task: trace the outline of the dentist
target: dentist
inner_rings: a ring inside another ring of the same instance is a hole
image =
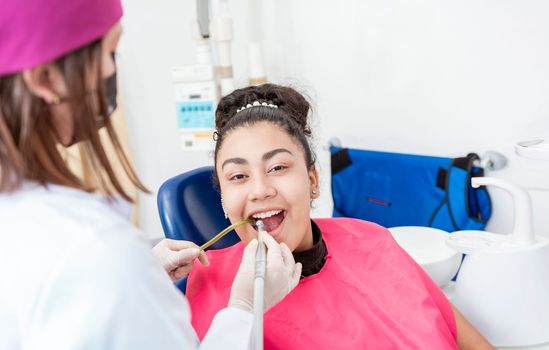
[[[240,267],[233,283],[228,305],[216,315],[201,345],[190,323],[191,315],[186,299],[171,283],[188,273],[192,261],[197,258],[206,265],[206,258],[193,243],[164,240],[151,251],[133,226],[113,211],[104,197],[94,193],[98,188],[131,201],[114,172],[98,130],[103,127],[130,182],[143,191],[148,192],[134,172],[113,129],[109,116],[116,108],[116,69],[114,54],[121,34],[120,19],[122,15],[121,0],[0,0],[0,349],[221,349],[245,349],[251,341],[254,260],[258,240],[252,240],[245,249]],[[295,287],[299,280],[301,265],[295,263],[288,248],[266,235],[267,255],[266,284],[275,287],[265,291],[265,305],[268,310]],[[91,170],[92,181],[82,181],[69,168],[63,148],[77,143],[85,166]]]

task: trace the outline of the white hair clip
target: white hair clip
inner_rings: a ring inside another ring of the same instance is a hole
[[[273,104],[264,102],[254,101],[255,102],[246,105],[237,109],[236,113],[240,112],[246,109],[258,106],[263,106],[271,108],[278,108],[278,106]]]

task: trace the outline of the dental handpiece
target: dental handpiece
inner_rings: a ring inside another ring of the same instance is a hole
[[[255,263],[254,286],[254,310],[255,322],[254,327],[255,333],[254,344],[254,348],[262,350],[263,348],[263,323],[264,301],[264,283],[266,264],[266,247],[261,235],[267,234],[262,221],[258,220],[256,223],[258,233],[258,246],[256,254]]]
[[[263,278],[264,280],[265,275],[266,253],[266,249],[264,241],[263,243],[262,235],[258,234],[258,248],[256,256],[255,267],[255,273],[254,278]],[[267,234],[265,230],[263,222],[259,219],[256,223],[257,228],[259,233]]]

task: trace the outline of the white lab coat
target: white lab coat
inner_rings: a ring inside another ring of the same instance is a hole
[[[218,313],[204,341],[200,344],[190,322],[190,310],[187,300],[174,286],[137,230],[121,216],[106,204],[103,197],[60,186],[50,186],[46,189],[35,184],[28,184],[12,195],[0,194],[0,349],[122,349],[126,350],[151,349],[246,349],[250,342],[253,315],[242,310],[227,308]]]

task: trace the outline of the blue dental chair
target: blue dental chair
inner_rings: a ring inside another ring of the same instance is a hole
[[[201,245],[225,228],[230,225],[229,220],[224,218],[224,214],[221,206],[220,193],[216,190],[213,180],[213,167],[209,166],[195,169],[169,179],[163,183],[158,192],[157,203],[161,222],[166,239],[187,240]],[[225,248],[236,243],[240,240],[234,231],[233,231],[214,244],[211,248],[216,249]],[[186,285],[186,277],[177,283],[178,288],[184,292]]]

